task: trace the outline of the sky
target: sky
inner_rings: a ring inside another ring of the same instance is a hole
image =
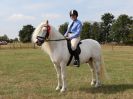
[[[89,22],[96,21],[100,22],[101,20],[101,15],[103,15],[105,13],[112,13],[115,17],[116,19],[119,15],[124,14],[126,14],[130,16],[133,16],[133,0],[0,0],[0,36],[4,35],[5,33],[9,38],[13,38],[18,37],[19,32],[25,24],[26,25],[30,24],[35,27],[43,21],[48,19],[50,24],[54,26],[58,29],[60,27],[58,26],[62,24],[65,22],[70,22],[69,11],[72,9],[76,9],[79,13],[79,15],[78,20],[79,18],[82,22],[87,21],[91,21]]]

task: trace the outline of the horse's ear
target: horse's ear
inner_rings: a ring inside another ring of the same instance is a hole
[[[48,25],[49,24],[48,20],[44,20],[43,23],[44,25]]]
[[[49,23],[47,19],[46,22],[47,26]]]

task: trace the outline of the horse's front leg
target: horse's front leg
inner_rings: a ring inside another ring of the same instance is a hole
[[[56,90],[60,90],[62,86],[61,83],[61,67],[58,65],[54,64],[55,70],[56,68],[57,76],[58,84],[56,88]]]
[[[62,87],[61,92],[65,92],[66,90],[67,85],[66,82],[66,64],[64,63],[62,63],[60,64],[61,68],[61,73],[62,83]]]

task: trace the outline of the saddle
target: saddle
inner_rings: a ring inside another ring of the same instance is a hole
[[[67,66],[69,66],[70,62],[71,64],[72,59],[74,56],[74,52],[71,47],[71,40],[67,40],[67,45],[70,55],[69,62],[68,60]],[[81,50],[79,45],[83,43],[81,42],[79,42],[76,49],[78,56],[81,52]]]

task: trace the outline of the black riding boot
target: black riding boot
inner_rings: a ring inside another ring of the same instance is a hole
[[[77,50],[74,51],[74,55],[75,61],[74,59],[74,64],[76,67],[80,67],[80,65],[79,54]]]

